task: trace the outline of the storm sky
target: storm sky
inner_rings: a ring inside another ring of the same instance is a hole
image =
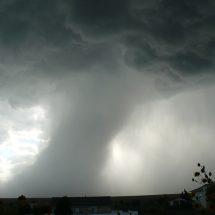
[[[0,0],[0,197],[16,197],[22,194],[31,197],[102,195],[134,195],[176,193],[199,186],[191,181],[198,161],[204,164],[210,169],[214,169],[215,157],[215,71],[215,1],[211,0],[35,0]]]

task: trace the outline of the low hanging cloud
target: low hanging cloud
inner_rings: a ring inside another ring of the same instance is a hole
[[[173,2],[169,0],[160,1],[156,0],[109,1],[101,0],[82,1],[78,0],[56,0],[36,1],[13,0],[0,2],[0,102],[8,107],[0,108],[0,116],[4,116],[0,130],[1,150],[6,150],[4,144],[8,137],[10,129],[4,125],[10,122],[14,125],[20,123],[28,136],[33,128],[41,130],[44,134],[46,143],[38,139],[41,147],[28,164],[29,158],[24,156],[19,159],[27,165],[12,169],[5,164],[5,153],[1,153],[0,171],[4,170],[11,175],[9,182],[0,184],[2,196],[17,196],[22,193],[32,196],[75,195],[110,195],[179,192],[185,188],[193,188],[191,182],[193,167],[199,160],[205,162],[209,167],[214,160],[212,154],[214,135],[213,101],[214,87],[214,9],[215,5],[213,1],[187,1]],[[35,115],[31,110],[36,107],[46,112],[45,120],[39,123],[34,120],[30,121],[27,118]],[[15,150],[21,140],[16,136],[12,150]],[[19,163],[12,156],[9,163],[14,166]],[[14,131],[17,135],[19,130],[15,125]],[[28,138],[30,148],[34,146]],[[168,178],[174,178],[170,184]]]

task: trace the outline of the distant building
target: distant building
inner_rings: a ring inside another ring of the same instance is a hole
[[[169,202],[169,206],[173,208],[184,208],[188,205],[188,201],[184,199],[179,197],[179,198],[174,199],[170,201]]]
[[[107,214],[111,213],[111,197],[69,197],[70,204],[70,208],[73,214],[76,215],[80,215],[99,214]],[[56,204],[59,199],[60,198],[53,198],[54,205],[56,205]]]
[[[113,211],[109,214],[112,215],[138,215],[138,211],[129,210],[127,211],[120,210],[116,211]]]
[[[191,191],[192,193],[192,198],[194,205],[195,208],[202,208],[206,209],[208,206],[207,201],[207,197],[206,193],[207,191],[208,185],[204,185],[199,188]]]
[[[153,213],[156,211],[160,212],[161,211],[168,210],[169,208],[169,201],[176,199],[180,197],[180,194],[165,194],[161,195],[155,195],[135,196],[126,196],[112,197],[112,201],[113,209],[115,210],[130,211],[128,210],[134,211],[138,211],[139,214],[144,214]]]
[[[158,214],[163,211],[168,210],[168,202],[179,198],[180,194],[167,194],[163,195],[156,195],[134,196],[125,196],[111,197],[107,196],[103,197],[65,197],[43,198],[26,198],[31,210],[31,214],[37,214],[50,215],[61,214],[60,210],[67,208],[68,214],[77,215],[131,215],[146,214],[158,212]],[[11,209],[11,214],[15,214],[12,209],[16,210],[17,198],[12,199],[0,199],[1,205],[0,209],[4,207],[5,206]],[[0,215],[3,214],[0,210]]]

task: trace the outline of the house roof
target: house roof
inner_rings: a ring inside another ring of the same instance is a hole
[[[202,186],[193,190],[191,190],[191,192],[196,193],[196,192],[200,192],[204,189],[202,188],[206,188],[210,185],[208,184],[206,184]]]
[[[70,205],[73,206],[84,206],[82,207],[87,206],[111,206],[111,197],[107,197],[109,196],[105,197],[68,197],[70,202]],[[56,197],[52,199],[54,200],[52,201],[56,202],[61,198]]]
[[[154,207],[156,208],[158,205],[180,197],[180,194],[163,194],[161,195],[153,195],[135,196],[126,196],[112,197],[113,206],[114,205],[121,205],[121,203],[125,204],[134,205],[135,202],[137,202],[138,207],[149,207],[153,208]]]
[[[168,202],[176,202],[181,201],[186,202],[188,201],[182,198],[178,198],[174,199]]]
[[[111,198],[109,197],[77,197],[75,198],[70,198],[71,202],[71,205],[74,206],[110,206],[111,204]]]

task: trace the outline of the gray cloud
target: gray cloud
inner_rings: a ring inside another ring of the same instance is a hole
[[[151,179],[163,175],[156,163],[161,162],[165,173],[174,176],[176,166],[182,171],[186,162],[195,163],[201,154],[206,155],[212,145],[214,122],[212,115],[214,105],[210,98],[213,94],[214,76],[214,5],[213,1],[184,1],[173,2],[169,0],[160,1],[156,0],[109,1],[99,0],[83,1],[52,0],[35,1],[13,0],[0,2],[0,99],[9,105],[15,112],[20,108],[27,110],[33,106],[40,105],[46,109],[50,128],[46,131],[50,136],[50,144],[38,155],[35,164],[27,167],[14,169],[14,177],[6,184],[0,185],[3,194],[9,196],[24,193],[36,196],[59,195],[67,193],[71,195],[98,194],[125,194],[165,192],[178,192],[186,186],[192,187],[186,174],[192,173],[192,164],[186,168],[180,182],[176,177],[170,186],[166,184],[166,178],[162,176],[155,189]],[[112,150],[113,142],[117,136],[120,136],[119,146],[129,158],[129,151],[137,157],[138,162],[131,156],[131,163],[134,162],[134,166],[130,165],[122,154],[121,161],[127,165],[129,169],[112,164],[115,162]],[[173,157],[172,153],[177,151],[188,156],[188,151],[194,148],[197,140],[197,153],[192,153],[186,161],[180,156],[174,163],[175,167],[166,164]],[[125,138],[136,129],[144,133],[143,137]],[[122,175],[126,173],[136,175],[133,179],[129,176],[123,182],[117,174],[117,167]],[[204,135],[199,135],[207,129],[207,147],[202,147]],[[153,148],[153,139],[147,139],[150,132],[159,139]],[[190,137],[189,147],[183,145],[180,141]],[[142,179],[146,172],[145,183],[148,189],[142,188]],[[159,122],[164,121],[165,129],[158,127]],[[0,136],[2,142],[6,132],[2,129]],[[149,167],[141,164],[150,158]],[[191,132],[184,133],[188,128],[193,128]],[[149,107],[153,108],[148,110],[148,115],[144,112]],[[174,120],[167,120],[169,114]],[[194,138],[198,133],[200,141]],[[17,121],[11,116],[10,121]],[[140,151],[145,157],[141,159]],[[141,111],[135,111],[141,106]],[[173,131],[177,133],[174,139]],[[136,139],[138,143],[131,144]],[[107,177],[107,171],[112,174]],[[143,123],[137,124],[140,119]],[[192,106],[194,100],[196,107]],[[162,135],[157,137],[159,131]],[[148,156],[144,150],[149,151]],[[27,121],[23,119],[25,126]]]
[[[211,11],[214,6],[213,1],[205,1],[204,4],[200,1],[182,1],[173,4],[171,1],[116,1],[95,1],[90,2],[76,1],[37,1],[37,4],[33,1],[12,1],[9,3],[2,3],[1,8],[1,35],[0,35],[3,51],[2,57],[8,62],[8,54],[11,60],[17,59],[23,64],[33,63],[36,69],[40,68],[43,72],[52,71],[56,73],[67,65],[67,71],[74,69],[79,70],[86,65],[85,69],[97,62],[104,61],[111,58],[113,49],[116,43],[126,47],[127,52],[125,60],[130,65],[142,67],[162,62],[169,64],[175,69],[180,72],[190,73],[187,70],[201,70],[208,69],[208,65],[213,66],[213,52],[214,34],[213,25],[214,17]],[[57,64],[59,68],[51,67],[53,60]],[[186,62],[182,57],[186,58]],[[177,59],[180,58],[181,62]]]

